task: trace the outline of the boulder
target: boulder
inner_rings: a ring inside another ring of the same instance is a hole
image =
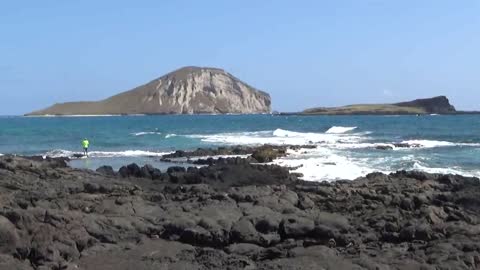
[[[255,150],[252,154],[252,158],[253,158],[260,163],[265,163],[272,162],[273,160],[286,155],[286,149],[282,148],[276,148],[272,146],[265,146]]]
[[[389,145],[378,145],[374,147],[376,148],[374,149],[383,150],[393,150],[393,147]]]
[[[174,167],[170,167],[167,169],[167,173],[169,174],[178,173],[184,173],[186,172],[186,168],[185,167],[177,166],[172,166]]]
[[[290,217],[286,218],[281,222],[280,226],[280,230],[282,235],[287,238],[296,238],[308,236],[315,228],[315,225],[313,220],[307,218],[295,216]]]
[[[141,177],[146,178],[153,178],[154,168],[152,165],[148,164],[145,164],[141,169]]]
[[[143,177],[142,171],[140,167],[137,164],[133,163],[126,166],[122,166],[119,170],[118,173],[121,177],[125,178],[130,177],[136,177],[138,178]]]
[[[259,235],[252,223],[247,219],[242,217],[239,221],[234,224],[231,230],[231,234],[232,240],[235,243],[251,243],[259,245],[263,244],[260,242]]]
[[[97,172],[104,175],[109,176],[116,176],[116,173],[111,166],[102,166],[98,168],[97,167],[96,172]]]
[[[259,246],[254,244],[244,243],[240,243],[236,244],[232,244],[226,248],[226,252],[230,254],[235,254],[248,257],[251,259],[255,260],[264,258],[266,254],[265,253],[267,252],[265,248]]]
[[[5,217],[4,216],[0,216],[0,254],[9,254],[15,252],[17,246],[19,242],[19,237],[16,229],[14,225]]]
[[[140,168],[137,164],[133,163],[128,165],[127,166],[129,176],[138,177],[142,177],[142,173]]]

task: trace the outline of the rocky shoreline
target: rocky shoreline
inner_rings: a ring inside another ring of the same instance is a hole
[[[245,156],[249,163],[266,163],[271,162],[278,158],[288,156],[287,150],[291,150],[308,149],[317,148],[317,146],[313,144],[309,145],[267,145],[255,146],[237,146],[229,147],[207,148],[201,148],[191,151],[176,150],[174,153],[163,155],[160,161],[169,162],[185,162],[195,164],[201,164],[206,162],[206,160],[212,160],[214,162],[220,158],[223,158]]]
[[[253,159],[232,158],[212,159],[202,168],[171,167],[165,172],[149,166],[128,165],[117,171],[105,166],[95,171],[70,168],[64,159],[17,157],[0,155],[0,269],[217,269],[467,269],[478,269],[480,265],[480,179],[459,176],[400,171],[389,175],[374,173],[353,181],[321,182],[306,182],[289,173],[288,169],[273,165],[252,164]]]

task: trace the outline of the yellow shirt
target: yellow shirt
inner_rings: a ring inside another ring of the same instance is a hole
[[[87,140],[83,140],[82,142],[83,148],[88,148],[89,146],[89,141]]]

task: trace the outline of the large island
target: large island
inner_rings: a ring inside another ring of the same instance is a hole
[[[224,70],[216,68],[194,67],[184,67],[160,77],[148,83],[127,91],[100,101],[86,102],[71,102],[56,104],[48,108],[25,114],[29,116],[56,115],[117,115],[140,114],[212,114],[243,113],[247,114],[260,113],[269,113],[271,109],[271,99],[269,94],[254,88],[243,82]]]

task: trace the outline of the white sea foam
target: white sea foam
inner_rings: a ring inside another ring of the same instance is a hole
[[[345,143],[348,142],[353,143],[362,140],[362,135],[350,134],[333,134],[304,132],[298,132],[281,129],[277,129],[273,131],[244,132],[234,133],[225,133],[206,135],[186,135],[190,138],[197,138],[204,142],[237,145],[260,145],[264,144],[283,145],[287,144],[290,145],[325,144]]]
[[[281,129],[277,129],[273,131],[242,132],[234,133],[224,133],[204,135],[186,135],[186,137],[199,139],[203,142],[236,145],[260,145],[264,144],[281,145],[304,145],[313,144],[324,147],[339,149],[356,149],[367,148],[390,147],[394,150],[400,150],[408,148],[428,148],[458,146],[463,146],[480,147],[480,143],[455,143],[446,141],[426,140],[410,140],[400,142],[410,147],[396,147],[394,142],[389,143],[387,142],[384,143],[370,142],[368,136],[372,132],[348,133],[356,128],[354,127],[333,127],[329,129],[330,133],[297,132]],[[171,137],[167,134],[166,138]]]
[[[371,132],[352,132],[357,127],[343,127],[335,126],[323,133],[301,132],[279,129],[268,131],[225,133],[215,134],[187,135],[187,137],[198,139],[204,142],[216,144],[243,145],[260,145],[264,144],[283,145],[317,145],[316,149],[302,149],[298,151],[289,150],[289,155],[274,161],[273,163],[283,166],[291,167],[293,171],[303,174],[302,179],[316,181],[346,179],[352,180],[372,172],[390,173],[399,169],[412,170],[416,169],[434,173],[457,173],[469,176],[480,176],[480,172],[465,171],[458,168],[435,168],[415,162],[422,162],[429,163],[421,153],[413,155],[418,149],[459,146],[480,147],[479,143],[457,143],[445,141],[425,140],[409,140],[401,142],[404,146],[395,146],[398,142],[374,142],[370,136]],[[356,151],[356,149],[374,149],[381,147],[388,147],[395,151],[405,151],[406,155],[400,153],[389,155],[381,155],[377,152],[373,155]]]
[[[189,160],[194,161],[202,159],[206,159],[211,158],[215,159],[222,158],[246,158],[252,155],[248,154],[246,155],[218,155],[204,156],[194,157],[188,158]]]
[[[155,157],[159,157],[172,152],[157,152],[141,150],[128,150],[124,151],[113,152],[99,151],[93,151],[89,153],[89,156],[96,157],[139,157],[143,156],[150,157],[154,156]]]
[[[103,158],[114,157],[159,157],[172,152],[157,152],[141,150],[126,150],[124,151],[93,151],[89,152],[89,157]],[[67,150],[57,149],[58,150],[53,150],[46,153],[45,156],[52,157],[72,157],[76,154],[84,154],[81,152],[76,152]]]
[[[416,152],[416,149],[440,147],[463,146],[480,146],[480,144],[468,143],[455,143],[446,141],[424,140],[411,140],[400,142],[412,148],[396,147],[394,143],[387,142],[383,143],[373,141],[369,136],[371,132],[352,132],[356,127],[340,127],[336,126],[331,128],[326,132],[300,132],[281,129],[266,131],[183,135],[169,134],[165,135],[166,139],[177,136],[182,136],[214,144],[243,145],[260,145],[264,144],[283,145],[317,145],[315,149],[288,150],[289,156],[274,160],[272,163],[293,168],[292,171],[303,174],[302,179],[313,181],[332,181],[342,179],[352,180],[372,172],[378,172],[390,173],[398,169],[415,170],[420,170],[433,173],[451,173],[480,177],[480,172],[462,170],[462,168],[441,168],[429,167],[430,162]],[[96,151],[90,152],[90,157],[125,157],[160,156],[167,153],[154,152],[141,150],[126,150],[128,151],[108,152]],[[377,152],[371,155],[355,149],[375,148],[386,145],[394,150],[406,151],[404,156],[401,151],[391,155],[381,155]],[[74,152],[62,150],[53,151],[46,155],[53,156],[73,156]],[[137,136],[159,134],[155,132],[134,133]],[[237,157],[235,156],[213,156],[213,158],[226,157]]]
[[[457,143],[445,141],[425,140],[410,140],[406,141],[399,142],[405,146],[401,147],[396,144],[398,143],[374,143],[364,142],[354,143],[344,142],[336,144],[329,146],[338,149],[353,149],[370,148],[389,147],[393,150],[402,150],[420,148],[420,149],[425,148],[450,147],[456,146],[471,147],[480,147],[480,143]]]
[[[289,156],[275,160],[273,163],[279,165],[295,168],[292,172],[300,173],[303,175],[301,178],[308,181],[330,181],[342,179],[348,180],[352,180],[364,175],[378,170],[368,165],[367,162],[360,160],[356,160],[345,155],[342,155],[334,150],[326,148],[318,148],[296,151],[288,150]]]
[[[453,174],[457,174],[465,176],[480,177],[480,171],[471,171],[463,169],[459,167],[449,167],[443,168],[431,167],[425,164],[428,160],[428,158],[410,155],[399,157],[371,157],[355,158],[348,155],[347,153],[327,148],[288,150],[289,155],[273,161],[272,163],[282,166],[293,168],[291,172],[302,173],[302,180],[313,181],[353,180],[359,177],[362,177],[369,173],[376,172],[381,172],[387,174],[397,171],[399,169],[424,171],[430,173]],[[400,168],[393,168],[392,166],[399,166],[404,166]]]
[[[336,149],[363,149],[372,148],[372,149],[380,147],[391,147],[393,150],[398,149],[393,145],[395,144],[387,143],[372,143],[364,142],[352,143],[346,142],[342,142],[340,143],[328,145],[328,147]]]
[[[413,170],[417,170],[426,172],[430,173],[447,174],[455,174],[470,177],[480,177],[480,171],[467,171],[455,166],[446,168],[429,167],[425,165],[420,162],[415,162],[413,166]]]
[[[446,141],[424,140],[410,140],[406,141],[399,142],[406,146],[403,147],[396,146],[397,143],[380,143],[360,142],[356,143],[342,142],[328,146],[337,149],[352,149],[373,148],[371,149],[382,147],[389,147],[393,150],[401,150],[412,149],[421,148],[419,149],[425,148],[448,147],[456,146],[475,147],[480,147],[480,143],[455,143]]]
[[[348,127],[338,126],[334,126],[332,127],[325,132],[328,134],[340,134],[348,132],[353,130],[357,128],[358,127]]]
[[[413,146],[425,148],[445,147],[458,146],[471,146],[475,147],[476,146],[480,146],[480,143],[455,143],[446,141],[426,140],[406,140],[408,141],[403,141],[402,144],[407,144]]]
[[[131,135],[137,136],[152,135],[160,135],[163,133],[157,132],[139,132],[135,133],[131,133]]]

